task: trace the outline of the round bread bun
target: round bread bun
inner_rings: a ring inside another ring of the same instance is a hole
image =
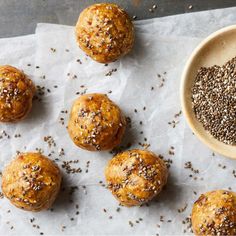
[[[118,106],[111,101],[105,94],[95,94],[89,94],[83,95],[76,99],[73,105],[71,110],[70,115],[68,126],[68,131],[71,138],[76,145],[81,148],[91,151],[110,150],[117,146],[121,141],[125,131],[126,125],[126,121],[125,117],[122,113]]]
[[[15,206],[24,210],[33,211],[40,211],[44,209],[48,209],[54,201],[59,191],[61,183],[61,176],[60,171],[57,165],[52,161],[39,153],[20,153],[18,157],[11,162],[4,170],[2,176],[2,189],[3,193]]]
[[[14,122],[24,119],[31,109],[32,105],[32,99],[34,95],[35,91],[35,87],[32,81],[21,71],[14,67],[7,65],[3,65],[5,66],[0,66],[0,122]]]
[[[215,190],[217,191],[212,191],[201,195],[198,200],[194,203],[192,211],[192,228],[195,235],[206,235],[204,236],[211,235],[236,235],[236,193],[230,191],[222,190]]]
[[[133,46],[134,42],[134,29],[133,24],[130,18],[126,12],[116,4],[106,3],[102,3],[98,4],[94,4],[83,10],[79,17],[75,30],[76,38],[77,42],[82,50],[89,56],[94,60],[101,63],[107,63],[112,62],[116,60],[120,57],[130,52]]]
[[[113,157],[109,162],[105,170],[105,175],[108,187],[121,204],[125,206],[134,206],[141,205],[149,201],[157,195],[161,191],[163,187],[167,182],[168,172],[167,168],[163,160],[150,151],[134,149],[135,150],[126,151],[119,154]]]

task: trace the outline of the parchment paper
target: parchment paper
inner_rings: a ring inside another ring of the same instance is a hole
[[[181,74],[184,64],[191,52],[200,41],[214,30],[235,23],[236,17],[235,13],[236,8],[226,9],[175,16],[136,22],[136,40],[135,47],[132,53],[118,61],[107,66],[96,63],[84,55],[75,43],[73,27],[47,24],[39,24],[36,33],[36,50],[35,63],[31,67],[25,66],[29,63],[23,55],[27,52],[34,58],[34,50],[22,47],[22,56],[18,57],[18,61],[14,62],[15,55],[11,53],[5,54],[0,53],[1,58],[12,58],[10,62],[24,69],[26,73],[30,74],[37,85],[45,88],[45,95],[41,96],[42,102],[35,101],[33,111],[26,120],[18,124],[1,126],[11,137],[10,142],[5,138],[1,140],[1,167],[9,162],[17,151],[29,151],[39,148],[61,167],[64,161],[72,161],[79,162],[69,164],[74,168],[82,168],[82,173],[68,174],[62,167],[63,177],[63,187],[57,200],[52,209],[46,212],[34,213],[21,211],[10,205],[7,199],[1,199],[0,221],[1,219],[0,235],[39,235],[41,231],[45,235],[174,235],[192,234],[187,228],[189,224],[186,219],[190,214],[192,203],[196,200],[200,193],[213,189],[234,187],[234,177],[232,172],[236,162],[216,155],[213,156],[212,151],[199,142],[186,125],[182,116],[174,116],[180,112],[179,91],[179,86]],[[128,128],[122,145],[132,144],[130,148],[142,148],[139,143],[150,144],[149,149],[162,156],[171,163],[169,180],[167,186],[159,196],[147,206],[128,208],[120,207],[109,191],[99,182],[104,180],[104,168],[107,162],[113,155],[108,152],[101,152],[97,153],[84,151],[74,146],[67,133],[66,128],[69,110],[74,99],[79,96],[78,92],[83,93],[98,92],[107,93],[110,98],[118,104],[127,116],[131,118],[131,128]],[[56,146],[49,147],[48,143],[43,141],[45,136],[52,136]],[[169,155],[170,147],[174,146],[174,155]],[[193,172],[189,169],[188,160],[192,163]],[[14,135],[21,133],[22,138],[14,138]],[[62,147],[66,155],[61,155]],[[106,75],[113,69],[111,76]]]

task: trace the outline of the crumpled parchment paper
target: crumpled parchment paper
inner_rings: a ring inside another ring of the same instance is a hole
[[[65,235],[190,235],[188,218],[191,212],[191,208],[193,203],[201,193],[213,189],[234,187],[235,178],[232,173],[235,165],[234,161],[219,156],[200,143],[187,126],[180,111],[179,90],[180,80],[183,67],[191,52],[202,39],[212,32],[222,27],[236,22],[235,8],[230,8],[161,18],[135,22],[136,30],[136,40],[134,49],[130,54],[118,61],[107,66],[94,62],[79,49],[75,42],[74,31],[73,27],[48,24],[39,24],[36,31],[36,36],[30,36],[0,41],[1,48],[0,55],[1,64],[9,63],[23,69],[32,79],[39,88],[43,95],[38,94],[39,100],[34,101],[33,110],[27,119],[19,123],[11,125],[1,124],[1,130],[5,130],[12,138],[3,137],[0,142],[2,152],[0,158],[2,168],[11,160],[17,151],[29,151],[40,149],[60,166],[63,174],[63,186],[56,202],[50,210],[38,213],[24,212],[10,205],[7,199],[1,199],[0,218],[0,235]],[[66,129],[70,108],[74,99],[85,93],[96,92],[107,93],[110,98],[118,104],[125,114],[131,121],[126,133],[122,146],[133,148],[142,148],[146,146],[155,153],[163,155],[170,165],[169,172],[169,180],[167,186],[157,198],[145,206],[129,208],[121,207],[111,194],[104,186],[104,168],[107,162],[113,155],[108,152],[87,152],[76,147],[69,138]],[[69,166],[79,173],[68,174],[63,166],[64,161],[69,162]],[[43,139],[49,136],[55,145],[50,145]],[[14,138],[14,134],[21,134],[21,138]]]

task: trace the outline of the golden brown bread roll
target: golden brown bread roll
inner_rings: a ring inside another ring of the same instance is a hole
[[[215,190],[217,191],[212,191],[201,195],[198,200],[194,203],[192,211],[192,228],[195,235],[205,235],[203,236],[212,235],[217,235],[221,236],[230,235],[236,235],[236,193],[230,191],[222,190]]]
[[[35,91],[35,87],[30,79],[21,71],[9,65],[0,66],[0,122],[14,122],[25,118],[28,113],[31,109],[32,105],[32,99],[34,95]]]
[[[10,200],[12,204],[19,208],[30,211],[40,211],[46,209],[50,207],[54,201],[59,191],[61,183],[61,176],[60,171],[57,165],[52,161],[39,153],[20,153],[18,157],[11,162],[4,170],[2,176],[2,190],[5,196]]]
[[[167,168],[163,160],[150,151],[134,149],[135,150],[126,151],[114,156],[112,160],[110,160],[105,170],[105,175],[108,187],[116,198],[120,201],[121,204],[125,206],[133,206],[140,205],[147,202],[156,196],[160,192],[167,181],[168,173]]]
[[[76,145],[82,148],[90,151],[109,150],[113,149],[115,147],[120,143],[124,133],[125,132],[126,122],[125,118],[118,106],[113,103],[105,94],[88,94],[80,96],[74,103],[71,110],[70,115],[68,126],[68,131],[71,138]]]
[[[116,60],[120,57],[128,53],[132,49],[134,42],[134,29],[133,24],[128,15],[125,11],[115,4],[107,3],[101,3],[92,5],[85,9],[83,11],[80,15],[75,29],[76,37],[77,42],[82,50],[89,56],[96,61],[102,63],[107,63],[112,62]]]

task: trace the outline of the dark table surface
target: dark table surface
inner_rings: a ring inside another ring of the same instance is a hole
[[[0,37],[9,37],[34,33],[35,27],[38,22],[57,23],[59,24],[74,25],[80,12],[88,5],[102,1],[86,0],[0,0]],[[135,16],[139,19],[144,19],[191,12],[204,10],[236,6],[236,0],[155,0],[111,0],[108,2],[113,2],[117,3],[127,10],[131,16]],[[156,9],[154,5],[157,5]]]

